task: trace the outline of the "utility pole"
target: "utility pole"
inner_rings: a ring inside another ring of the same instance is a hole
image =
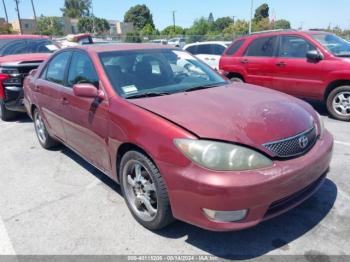
[[[249,34],[253,33],[252,32],[252,27],[253,13],[254,0],[251,0],[251,6],[250,15],[249,30]]]
[[[178,12],[174,10],[173,12],[172,10],[173,18],[173,24],[174,34],[176,29],[176,24],[175,13]]]
[[[34,5],[33,0],[31,0],[32,7],[35,21],[36,23],[37,19],[35,8]]]
[[[17,12],[18,21],[19,21],[20,32],[21,36],[23,33],[21,20],[20,15],[18,4],[19,4],[19,0],[14,0],[16,4],[16,8],[15,9]]]
[[[92,20],[93,26],[92,31],[93,29],[93,35],[95,35],[95,19],[93,5],[93,1],[91,1]]]
[[[233,26],[235,24],[235,20],[236,16],[232,16]]]
[[[6,23],[8,24],[9,23],[8,18],[6,6],[4,0],[2,0],[3,5],[6,19]]]

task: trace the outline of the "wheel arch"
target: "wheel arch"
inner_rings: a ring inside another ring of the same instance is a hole
[[[244,76],[240,73],[234,72],[230,72],[226,77],[230,79],[234,77],[237,77],[241,79],[245,82],[245,80]]]
[[[350,80],[342,79],[344,80],[337,80],[333,81],[329,84],[325,90],[323,99],[324,99],[325,103],[326,102],[329,95],[332,91],[338,87],[343,86],[345,85],[350,86]]]

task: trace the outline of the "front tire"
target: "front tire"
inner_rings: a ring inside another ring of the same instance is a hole
[[[59,143],[51,137],[47,131],[46,126],[42,118],[38,109],[35,109],[33,115],[34,125],[36,134],[40,144],[43,148],[48,149],[49,149],[57,145]]]
[[[336,88],[328,95],[326,103],[327,103],[327,108],[330,115],[336,119],[344,121],[350,121],[350,86],[341,86]]]
[[[166,187],[162,177],[159,172],[158,168],[154,164],[146,155],[138,151],[128,151],[121,159],[119,170],[121,186],[125,201],[134,218],[143,226],[151,230],[158,230],[165,227],[174,221],[171,210],[170,204]]]
[[[3,121],[7,121],[11,120],[17,115],[16,112],[11,111],[6,108],[3,100],[0,100],[0,119]]]

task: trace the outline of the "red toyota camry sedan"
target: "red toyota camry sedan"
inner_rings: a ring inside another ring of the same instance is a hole
[[[333,138],[324,127],[317,113],[305,102],[284,94],[252,85],[228,82],[217,73],[188,53],[175,48],[148,44],[107,45],[84,46],[60,50],[26,78],[24,89],[26,110],[33,119],[39,143],[45,148],[50,148],[59,142],[64,144],[120,184],[126,203],[135,219],[145,227],[154,230],[165,227],[176,218],[209,230],[222,231],[237,230],[254,226],[263,221],[285,212],[303,202],[321,186],[328,170],[332,154]]]

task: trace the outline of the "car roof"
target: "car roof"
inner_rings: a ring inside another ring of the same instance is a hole
[[[74,47],[72,48],[78,49],[82,49],[91,52],[99,53],[103,52],[124,51],[133,50],[164,49],[174,49],[174,47],[165,45],[153,44],[137,44],[127,43],[129,44],[121,43],[107,43],[109,44],[105,44],[93,45],[95,44],[87,45],[83,45]]]
[[[203,42],[198,42],[187,44],[186,47],[198,45],[211,44],[218,44],[225,45],[230,44],[233,42],[231,41],[205,41]]]
[[[36,35],[0,35],[0,39],[20,39],[29,38],[27,39],[32,38],[33,40],[33,38],[37,39],[38,38],[45,38],[45,39],[49,38],[48,36]]]
[[[307,35],[326,34],[330,34],[332,33],[320,30],[279,30],[274,30],[276,31],[270,30],[272,31],[266,31],[256,32],[249,35],[244,36],[236,39],[236,40],[241,39],[252,38],[256,38],[269,36],[288,35],[292,35],[290,34],[297,35]]]

